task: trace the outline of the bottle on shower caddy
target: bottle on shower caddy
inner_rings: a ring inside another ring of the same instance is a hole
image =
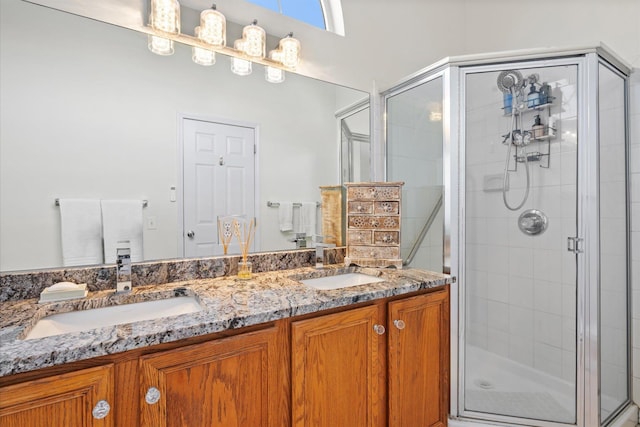
[[[536,90],[535,85],[534,83],[531,83],[530,90],[527,96],[527,107],[530,108],[536,107],[541,104],[540,103],[540,92]]]
[[[544,82],[541,87],[539,93],[540,91],[540,105],[543,105],[552,102],[551,87],[548,83]]]
[[[541,122],[541,120],[540,115],[536,115],[534,121],[534,123],[531,130],[532,132],[533,138],[540,138],[544,136],[544,126]]]

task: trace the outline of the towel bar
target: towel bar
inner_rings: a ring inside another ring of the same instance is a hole
[[[277,202],[268,201],[266,202],[268,207],[279,207],[281,203]],[[302,205],[302,203],[298,202],[294,202],[293,205],[295,207],[301,207]],[[316,206],[320,208],[321,204],[320,202],[316,202]]]
[[[143,208],[146,208],[148,205],[148,200],[142,200],[142,204]],[[57,198],[55,200],[55,206],[59,206],[60,204],[60,200],[61,199]]]

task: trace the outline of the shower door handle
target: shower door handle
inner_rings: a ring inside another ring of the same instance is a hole
[[[578,254],[583,252],[581,243],[583,242],[583,238],[573,237],[568,237],[567,240],[567,249],[569,252],[573,252],[574,254]]]

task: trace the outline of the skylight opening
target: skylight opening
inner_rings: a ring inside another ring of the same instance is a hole
[[[257,5],[319,28],[339,34],[344,36],[344,28],[340,0],[247,0]]]

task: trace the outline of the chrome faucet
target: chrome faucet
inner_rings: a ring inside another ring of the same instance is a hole
[[[302,232],[304,233],[296,233],[296,237],[289,241],[296,243],[296,249],[306,248],[307,246],[306,233]]]
[[[117,251],[116,260],[116,270],[117,276],[116,293],[131,291],[132,287],[131,272],[131,256],[130,241],[118,241],[116,251]]]
[[[324,248],[329,248],[337,246],[332,243],[323,243],[324,237],[322,236],[316,236],[316,262],[315,269],[321,269],[325,266],[323,265],[324,261]]]

